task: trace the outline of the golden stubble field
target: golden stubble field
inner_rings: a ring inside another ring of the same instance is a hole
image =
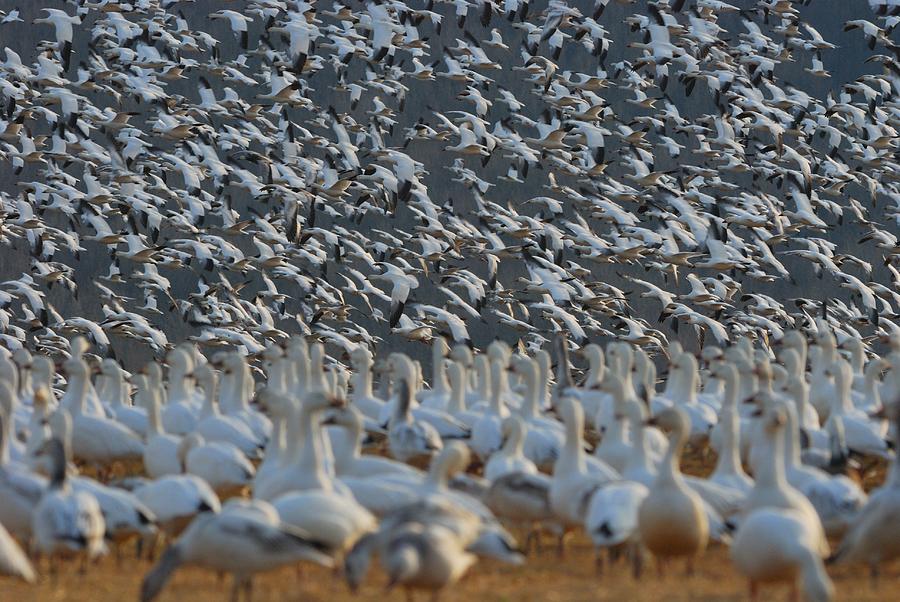
[[[731,566],[728,549],[720,546],[711,547],[696,565],[694,575],[686,576],[683,564],[672,564],[661,579],[652,562],[648,563],[640,581],[634,580],[625,562],[605,566],[602,575],[596,572],[593,551],[586,539],[580,536],[569,539],[565,558],[557,558],[554,541],[545,539],[542,553],[531,555],[524,566],[514,567],[491,561],[482,561],[471,570],[461,582],[440,597],[443,602],[525,602],[529,601],[568,602],[607,600],[622,601],[736,601],[749,599],[746,583]],[[81,575],[76,564],[65,565],[55,578],[44,575],[32,586],[0,577],[0,602],[15,601],[115,602],[137,600],[141,580],[152,564],[133,558],[133,546],[127,545],[121,561],[110,555]],[[278,601],[337,602],[356,600],[362,602],[383,602],[406,599],[403,590],[385,591],[386,579],[376,568],[358,593],[354,594],[329,570],[305,564],[300,570],[289,568],[260,576],[254,582],[253,601],[258,602]],[[870,582],[867,568],[859,567],[828,567],[838,592],[838,599],[856,602],[900,600],[900,562],[885,567],[877,584]],[[229,599],[231,580],[197,568],[187,567],[179,570],[160,597],[159,601],[216,602]],[[714,463],[714,457],[690,455],[684,462],[685,472],[705,475]],[[760,600],[788,600],[791,594],[785,586],[762,590]],[[879,467],[865,479],[867,486],[880,483],[884,466]],[[429,594],[417,593],[414,600],[430,600]]]

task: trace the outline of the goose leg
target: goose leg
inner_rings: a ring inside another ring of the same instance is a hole
[[[685,576],[693,576],[695,573],[694,557],[688,557],[686,561]]]
[[[603,548],[595,548],[595,557],[594,561],[595,569],[595,573],[597,577],[602,577],[604,570]]]
[[[796,580],[791,583],[788,601],[793,602],[800,602],[800,592],[798,584]]]
[[[639,545],[633,545],[631,550],[632,570],[633,576],[635,580],[640,579],[643,571],[643,560],[644,562],[643,552]]]
[[[880,572],[879,568],[878,563],[872,563],[869,568],[870,568],[870,584],[873,589],[877,587],[879,580]]]
[[[759,595],[759,587],[757,582],[750,580],[749,583],[749,594],[751,602],[757,602]]]
[[[241,580],[236,574],[233,579],[233,582],[230,595],[230,602],[239,602],[240,594]]]

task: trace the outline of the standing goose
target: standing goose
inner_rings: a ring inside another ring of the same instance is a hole
[[[159,395],[161,391],[152,389],[148,378],[144,375],[135,375],[135,382],[137,386],[136,401],[146,408],[149,423],[146,442],[143,455],[144,469],[148,476],[154,479],[171,474],[179,474],[184,470],[179,456],[179,449],[181,438],[168,434],[164,431],[161,415]]]
[[[534,462],[524,456],[523,452],[525,439],[525,424],[520,416],[512,415],[503,420],[502,431],[503,442],[502,447],[489,458],[484,467],[484,476],[491,482],[506,474],[515,472],[529,474],[537,474],[537,468]]]
[[[350,354],[350,359],[353,370],[352,383],[352,392],[350,396],[350,402],[361,412],[370,419],[377,420],[385,402],[374,395],[372,384],[372,370],[373,362],[372,353],[364,345],[358,345]]]
[[[430,423],[415,419],[411,411],[411,406],[413,399],[411,380],[413,376],[409,359],[398,356],[392,356],[393,368],[398,371],[398,378],[399,384],[397,401],[388,429],[388,444],[391,455],[401,461],[406,462],[416,458],[429,457],[442,449],[443,445],[441,438],[437,431]]]
[[[246,423],[232,416],[220,414],[216,399],[216,389],[217,382],[216,375],[212,368],[204,363],[196,367],[191,375],[196,381],[203,393],[203,405],[195,427],[194,432],[202,436],[209,442],[226,442],[232,444],[250,459],[256,459],[260,457],[262,451],[261,444],[257,439],[254,433]]]
[[[683,556],[687,558],[689,570],[692,569],[693,559],[705,550],[709,536],[709,522],[705,513],[702,498],[687,486],[679,468],[680,457],[689,435],[691,424],[684,410],[678,407],[664,409],[654,420],[662,429],[669,430],[669,448],[660,466],[659,473],[641,504],[638,514],[638,523],[641,541],[648,550],[659,559]]]
[[[57,557],[84,554],[90,559],[105,554],[107,550],[104,540],[105,524],[99,504],[93,496],[83,491],[73,492],[66,477],[67,465],[64,442],[57,438],[51,438],[44,443],[41,453],[49,462],[50,477],[48,486],[34,509],[32,521],[33,544],[35,552],[50,557],[52,563]],[[63,413],[61,419],[68,422],[70,418],[67,413]]]
[[[84,413],[89,383],[89,370],[87,364],[82,360],[74,357],[66,361],[65,366],[69,376],[69,384],[67,390],[73,390],[71,410],[72,414],[72,450],[75,457],[98,466],[105,467],[117,461],[140,459],[143,454],[143,444],[133,431],[113,420],[100,416],[91,415]]]
[[[799,579],[806,597],[811,602],[829,602],[835,598],[834,587],[825,569],[822,557],[818,547],[820,534],[803,513],[796,510],[771,507],[764,507],[753,511],[744,519],[733,541],[730,554],[735,567],[749,579],[751,599],[758,599],[760,583],[789,582],[794,593]]]
[[[872,420],[868,415],[854,407],[852,403],[850,393],[852,385],[852,369],[849,363],[840,358],[835,360],[826,374],[833,375],[835,394],[831,401],[829,416],[825,423],[826,429],[833,416],[840,416],[844,427],[847,446],[850,450],[863,455],[873,455],[887,458],[891,455],[885,440],[887,433],[887,424],[881,420]]]
[[[718,450],[719,457],[713,473],[710,477],[710,481],[731,488],[736,489],[745,494],[752,488],[753,482],[743,469],[740,459],[740,417],[737,405],[738,382],[739,378],[737,368],[732,364],[725,362],[720,362],[715,365],[712,373],[717,378],[724,382],[724,398],[717,426],[722,435]]]
[[[361,443],[364,436],[363,427],[363,418],[359,410],[354,405],[349,405],[343,408],[334,408],[330,414],[330,422],[346,429],[347,433],[342,445],[333,445],[335,474],[339,477],[366,477],[384,474],[397,474],[409,476],[415,478],[420,478],[425,475],[415,468],[394,460],[374,455],[362,455],[361,450]]]
[[[236,602],[242,587],[250,595],[252,575],[306,560],[324,566],[331,566],[330,550],[323,544],[308,537],[306,533],[282,524],[273,525],[270,521],[249,512],[232,511],[219,513],[205,512],[195,519],[176,542],[168,547],[155,565],[144,578],[141,589],[141,602],[149,602],[156,598],[180,566],[193,565],[220,572],[231,573],[235,579],[230,598]]]
[[[101,361],[101,374],[105,375],[108,383],[106,393],[105,405],[116,419],[141,437],[147,436],[148,420],[147,410],[143,407],[135,407],[130,405],[129,386],[126,380],[127,373],[114,359],[108,358]]]
[[[32,472],[24,465],[10,461],[7,441],[8,423],[11,419],[7,412],[8,403],[0,403],[0,454],[0,523],[21,541],[27,541],[32,535],[32,515],[47,486],[46,478]],[[0,395],[11,397],[13,393],[7,384],[0,382]],[[39,389],[35,394],[36,408],[47,394],[44,389]]]
[[[536,361],[529,357],[518,355],[513,357],[511,364],[512,369],[521,377],[524,388],[522,401],[519,411],[524,420],[524,424],[527,428],[524,443],[524,454],[540,468],[548,470],[552,467],[565,441],[565,433],[561,424],[555,420],[542,416],[540,410],[540,398],[539,369]]]

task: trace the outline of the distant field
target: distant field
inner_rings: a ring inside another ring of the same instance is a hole
[[[671,564],[662,580],[657,575],[655,565],[649,562],[640,583],[634,580],[625,564],[606,565],[603,575],[596,574],[593,552],[586,539],[577,536],[569,542],[564,560],[557,558],[553,541],[546,539],[543,553],[531,556],[524,567],[512,567],[494,562],[480,562],[458,585],[441,596],[442,602],[512,602],[545,601],[571,602],[604,600],[639,601],[666,600],[736,601],[749,599],[746,583],[731,566],[727,548],[713,546],[698,563],[694,576],[685,576],[683,564]],[[82,576],[75,565],[66,565],[56,581],[44,575],[35,587],[0,578],[0,601],[116,602],[137,600],[141,581],[151,564],[133,559],[133,547],[128,545],[121,564],[111,555]],[[328,570],[304,564],[300,573],[291,568],[264,575],[255,580],[253,601],[258,602],[279,601],[328,602],[359,601],[383,602],[405,599],[402,590],[385,594],[386,578],[376,570],[358,594],[354,594]],[[837,588],[838,599],[856,602],[900,600],[900,562],[884,568],[877,586],[871,584],[867,569],[860,567],[844,567],[829,570]],[[214,573],[187,567],[179,571],[160,597],[159,601],[216,602],[229,599],[230,577],[220,581]],[[692,454],[684,463],[685,471],[695,474],[706,474],[715,461],[714,455],[699,456]],[[787,588],[762,589],[760,600],[788,600]],[[881,483],[884,467],[878,466],[867,473],[866,486]],[[430,599],[426,593],[417,593],[414,599],[423,602]]]

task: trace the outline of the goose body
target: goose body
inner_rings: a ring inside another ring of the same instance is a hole
[[[663,558],[685,556],[689,559],[705,551],[709,536],[709,522],[705,513],[702,499],[686,485],[677,464],[684,445],[689,435],[690,420],[683,410],[673,407],[662,411],[655,421],[662,427],[671,429],[669,449],[661,464],[659,473],[641,504],[638,513],[638,524],[641,542],[653,555]]]

